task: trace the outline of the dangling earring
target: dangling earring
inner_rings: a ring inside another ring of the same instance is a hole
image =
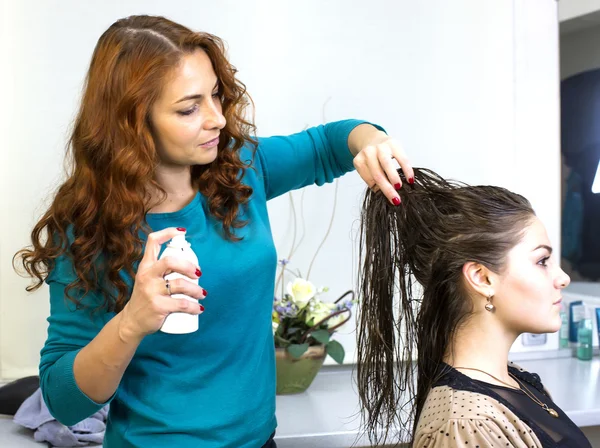
[[[495,310],[495,306],[491,303],[492,297],[493,299],[493,294],[490,294],[487,298],[487,304],[485,305],[485,309],[489,312],[494,312]]]

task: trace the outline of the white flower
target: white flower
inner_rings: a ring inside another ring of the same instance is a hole
[[[322,294],[324,292],[328,292],[329,290],[329,288],[327,287],[319,287],[317,291],[317,295],[320,294]]]
[[[309,325],[313,325],[319,322],[324,319],[331,314],[334,310],[336,304],[329,303],[325,303],[320,301],[316,301],[316,302],[310,305],[306,317],[306,323]],[[323,324],[328,325],[328,321],[327,321]]]
[[[297,278],[292,282],[288,282],[287,287],[287,292],[291,297],[292,302],[300,309],[304,308],[313,297],[315,296],[316,290],[315,286],[312,283],[301,278]]]
[[[347,317],[347,313],[341,313],[337,315],[326,321],[327,326],[328,328],[332,328],[344,321]]]
[[[280,320],[279,315],[277,311],[273,311],[272,314],[272,325],[273,333],[275,334],[280,323]]]

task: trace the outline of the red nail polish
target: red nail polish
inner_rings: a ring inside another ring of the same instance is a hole
[[[396,183],[395,185],[394,183],[394,187],[397,191],[398,190],[401,188],[401,184],[400,183]]]
[[[205,308],[204,306],[200,304],[199,307],[201,312],[204,312]]]
[[[199,269],[196,269],[195,273],[197,277],[201,277],[202,273]]]
[[[205,297],[207,296],[207,291],[204,289],[202,289],[202,291]]]
[[[392,201],[394,205],[399,206],[401,202],[400,198],[396,197],[395,196]]]
[[[408,178],[409,184],[413,185],[414,183],[414,177],[410,177],[409,180]]]
[[[186,228],[181,227],[177,227],[176,230],[183,232],[186,232]]]

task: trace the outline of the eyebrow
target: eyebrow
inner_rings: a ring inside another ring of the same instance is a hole
[[[202,94],[191,94],[193,95],[188,95],[180,99],[173,104],[178,104],[178,103],[190,100],[200,100],[204,97],[203,96]],[[213,89],[214,91],[219,85],[219,80],[217,80]]]
[[[553,248],[547,245],[542,244],[542,245],[537,246],[533,251],[535,251],[539,249],[546,249],[551,255],[553,251]]]

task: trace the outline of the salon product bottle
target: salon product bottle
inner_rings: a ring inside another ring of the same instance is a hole
[[[561,319],[561,327],[559,333],[559,348],[569,348],[569,322],[568,313],[566,308],[562,303],[561,305],[560,315]]]
[[[589,309],[586,308],[583,317],[579,323],[578,332],[577,358],[581,360],[591,360],[593,351],[592,342],[592,337],[593,333],[592,326],[592,320],[589,314]]]
[[[194,315],[181,312],[176,312],[168,315],[163,324],[160,330],[165,333],[180,334],[192,333],[198,330],[198,315]],[[192,251],[190,243],[185,239],[185,235],[181,234],[174,237],[168,244],[160,258],[169,257],[179,258],[188,261],[199,267],[197,255]],[[192,279],[177,272],[172,272],[164,277],[166,281],[182,278],[193,283],[198,283],[198,279]],[[197,299],[183,294],[171,294],[172,298],[189,300],[198,305]]]
[[[583,302],[579,300],[580,301],[574,301],[569,303],[569,340],[573,347],[577,344],[578,325],[582,317],[583,306]]]

